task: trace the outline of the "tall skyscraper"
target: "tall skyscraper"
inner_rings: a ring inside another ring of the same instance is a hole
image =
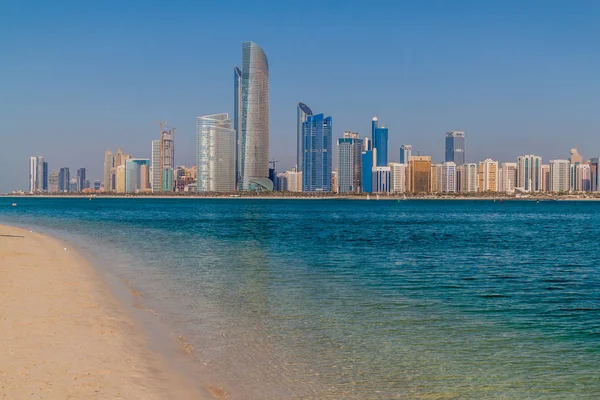
[[[457,191],[456,176],[456,164],[453,162],[443,162],[441,170],[441,193],[454,193]]]
[[[150,159],[130,158],[125,161],[124,176],[125,185],[124,190],[125,193],[135,193],[139,191],[146,190],[149,186],[149,176],[148,172],[150,164]]]
[[[48,172],[48,164],[45,160],[42,163],[42,191],[47,192],[48,190],[49,173]]]
[[[576,167],[576,171],[577,191],[582,192],[587,192],[591,191],[591,172],[589,164],[578,164]]]
[[[590,162],[589,160],[590,165],[591,179],[592,180],[591,185],[591,189],[594,193],[599,191],[599,169],[600,165],[599,158],[590,158]]]
[[[550,189],[550,166],[547,164],[543,164],[541,168],[541,189],[539,190],[545,191],[549,191]]]
[[[272,190],[274,184],[268,180],[269,158],[269,71],[267,58],[264,52],[255,42],[243,42],[242,47],[242,60],[241,77],[239,78],[236,69],[235,85],[241,84],[241,91],[235,91],[234,105],[240,102],[239,113],[237,107],[234,111],[234,126],[241,127],[240,150],[238,161],[240,168],[240,182],[237,187],[246,190]]]
[[[367,193],[373,193],[373,176],[372,172],[376,165],[375,164],[376,149],[371,149],[362,152],[361,157],[361,167],[362,179],[361,177],[362,192]],[[365,145],[368,146],[369,141],[365,141]]]
[[[373,148],[377,148],[377,153],[376,166],[387,166],[388,162],[388,129],[383,126],[379,127],[379,122],[377,117],[373,117],[372,122],[372,142]]]
[[[307,119],[308,117],[313,115],[312,110],[305,103],[299,102],[297,105],[297,155],[296,162],[298,171],[302,171],[303,163],[303,143],[302,138],[303,128],[303,124]]]
[[[404,144],[400,146],[400,163],[404,164],[408,164],[412,155],[412,145]]]
[[[112,168],[114,168],[114,159],[112,151],[108,148],[105,153],[104,162],[104,192],[111,192],[112,187],[111,186],[112,182],[111,178]]]
[[[445,146],[445,162],[453,162],[457,165],[461,165],[465,163],[465,133],[462,131],[450,131],[446,133]]]
[[[173,180],[175,164],[174,155],[174,144],[175,128],[169,128],[160,121],[159,158],[159,186],[161,192],[171,192],[174,188],[174,184]]]
[[[151,165],[150,169],[151,179],[151,184],[152,192],[161,192],[161,177],[162,173],[160,165],[160,140],[152,140],[151,151]]]
[[[582,188],[578,187],[579,181],[577,178],[577,166],[583,163],[583,159],[576,148],[572,148],[570,151],[569,162],[570,160],[570,190],[576,191],[580,191]]]
[[[408,191],[407,182],[406,178],[408,165],[403,163],[389,163],[390,171],[390,193],[403,193]]]
[[[68,167],[62,167],[64,168],[60,168],[58,175],[58,191],[61,192],[69,192],[70,188],[70,172]]]
[[[362,168],[361,164],[362,148],[363,144],[359,137],[358,133],[346,131],[343,138],[338,138],[337,177],[338,182],[337,189],[338,193],[346,193],[351,192],[360,193],[362,184]]]
[[[441,193],[442,191],[442,165],[440,164],[432,164],[431,167],[431,188],[430,192],[435,193]]]
[[[569,192],[570,186],[570,160],[550,160],[550,191],[557,193],[565,193]]]
[[[59,173],[60,172],[56,171],[49,174],[48,183],[48,193],[55,193],[59,192]]]
[[[473,163],[468,163],[458,167],[461,172],[460,187],[460,191],[464,193],[473,193],[478,191],[478,181],[477,164]]]
[[[498,162],[491,160],[489,158],[479,163],[478,176],[478,190],[481,192],[498,192],[498,177],[499,173],[498,169]]]
[[[77,171],[77,191],[80,192],[84,190],[82,189],[86,189],[85,183],[86,181],[86,168],[79,168]]]
[[[373,179],[373,192],[378,193],[386,193],[390,191],[390,166],[377,166],[372,169]]]
[[[325,118],[323,114],[317,115],[309,116],[303,124],[303,160],[302,177],[303,181],[302,188],[303,192],[312,192],[316,191],[331,192],[332,152],[332,117]]]
[[[243,102],[242,95],[242,70],[236,66],[234,68],[234,103],[233,124],[233,128],[235,131],[235,142],[236,146],[235,163],[235,179],[236,189],[242,189],[239,185],[241,181],[241,173],[242,135],[242,106]]]
[[[512,193],[515,191],[515,187],[517,187],[518,163],[504,162],[501,169],[502,171],[501,178],[500,191],[507,193]]]
[[[431,190],[431,156],[411,156],[409,162],[411,191],[414,193],[429,193]]]
[[[517,159],[518,182],[517,183],[518,187],[523,189],[527,192],[537,192],[542,190],[542,158],[534,155],[527,155],[523,156],[519,156]]]
[[[39,186],[39,172],[38,172],[41,167],[39,164],[39,157],[30,157],[29,172],[29,193],[33,193],[37,191]]]
[[[197,149],[197,192],[231,192],[235,190],[236,186],[235,177],[236,179],[235,166],[236,144],[235,139],[236,133],[228,114],[225,113],[198,117],[196,127]]]

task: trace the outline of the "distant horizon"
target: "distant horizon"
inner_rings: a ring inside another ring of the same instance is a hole
[[[165,120],[177,129],[175,165],[195,166],[195,120],[200,116],[224,112],[233,117],[233,66],[240,63],[242,42],[252,40],[264,48],[270,67],[270,159],[279,160],[277,171],[291,170],[296,160],[296,103],[304,102],[316,113],[333,117],[333,139],[341,138],[344,130],[358,132],[361,138],[370,136],[370,122],[374,115],[389,129],[389,161],[398,161],[400,144],[412,144],[414,154],[430,155],[435,164],[443,162],[445,132],[453,130],[465,131],[466,162],[478,162],[490,158],[499,162],[514,162],[519,155],[540,155],[545,164],[554,159],[568,159],[570,148],[577,148],[585,160],[600,156],[600,122],[596,116],[600,103],[600,55],[592,50],[600,45],[600,4],[589,0],[573,3],[530,1],[427,3],[322,3],[307,1],[305,10],[282,3],[275,6],[259,2],[244,14],[225,12],[235,4],[184,5],[107,3],[85,4],[61,1],[31,7],[13,2],[0,5],[0,49],[8,58],[1,68],[0,88],[5,95],[0,103],[7,138],[0,150],[0,192],[27,190],[29,156],[43,156],[50,170],[86,168],[89,181],[102,180],[103,151],[119,147],[135,158],[150,158],[151,141],[158,138],[158,120]]]

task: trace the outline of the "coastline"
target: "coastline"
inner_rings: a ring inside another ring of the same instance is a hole
[[[174,399],[218,398],[214,394],[199,393],[180,376],[168,367],[163,357],[150,349],[147,337],[124,306],[119,301],[91,265],[77,252],[60,241],[49,236],[24,229],[0,225],[0,341],[0,350],[4,356],[0,360],[0,398],[15,399],[36,396],[47,399],[82,398],[109,399],[121,398]]]

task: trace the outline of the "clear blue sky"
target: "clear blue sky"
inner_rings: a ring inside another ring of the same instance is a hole
[[[269,57],[271,80],[271,156],[281,161],[277,169],[292,167],[295,156],[295,102],[304,101],[315,111],[331,114],[336,138],[346,129],[369,135],[371,117],[375,115],[390,128],[390,160],[397,160],[399,144],[406,143],[442,162],[445,130],[466,130],[467,159],[474,162],[488,157],[511,162],[520,154],[535,153],[547,160],[567,157],[570,147],[578,146],[584,157],[600,156],[600,1],[309,1],[31,1],[0,1],[0,116],[2,120],[2,141],[0,147],[0,192],[27,187],[29,155],[44,155],[51,169],[87,167],[90,180],[101,179],[104,149],[120,147],[136,157],[150,157],[151,140],[157,136],[157,121],[164,120],[177,128],[176,163],[193,166],[195,149],[194,130],[195,116],[232,111],[233,66],[240,63],[242,41],[256,41]]]

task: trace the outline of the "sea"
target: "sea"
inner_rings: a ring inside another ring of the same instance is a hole
[[[414,200],[168,199],[134,198],[4,198],[0,198],[0,222],[52,234],[89,254],[98,269],[133,289],[154,319],[184,341],[194,368],[195,380],[226,389],[231,399],[600,399],[600,202],[572,201]]]

